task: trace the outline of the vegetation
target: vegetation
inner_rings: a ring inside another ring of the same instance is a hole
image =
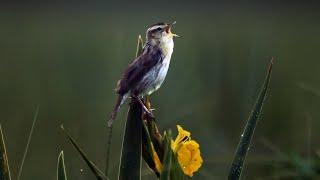
[[[183,127],[177,124],[178,134],[175,140],[172,136],[171,130],[167,130],[161,133],[155,119],[148,116],[144,113],[140,104],[132,100],[128,111],[126,124],[124,130],[118,178],[122,180],[131,179],[141,179],[141,164],[142,158],[158,178],[162,180],[174,179],[175,180],[183,179],[188,176],[192,177],[199,169],[206,160],[201,157],[200,146],[198,142],[191,138],[191,133],[182,128]],[[265,81],[245,127],[235,154],[228,178],[232,180],[240,178],[243,167],[254,131],[261,113],[263,104],[266,98],[272,70],[273,60],[271,60],[267,75]],[[108,180],[107,173],[103,173],[88,157],[75,140],[65,128],[61,126],[62,129],[71,143],[79,153],[97,179],[100,180]],[[1,137],[1,141],[0,152],[2,156],[0,167],[0,180],[11,180],[10,169],[9,167],[4,138],[1,126],[0,125]],[[57,169],[57,180],[65,180],[69,177],[67,175],[63,151],[61,151],[58,158]],[[24,161],[28,151],[32,135],[39,112],[39,106],[36,111],[26,148],[18,174],[18,179],[20,179],[22,173]],[[315,176],[314,171],[310,172],[312,168],[319,170],[315,167],[310,168],[300,173],[306,176]],[[142,40],[139,35],[137,49],[137,56],[141,49]],[[144,101],[148,109],[152,111],[151,103],[148,97]],[[109,138],[108,142],[109,148],[107,155],[110,156],[110,150],[111,142]],[[108,172],[109,156],[107,158],[107,168],[106,172]],[[292,163],[298,165],[300,160],[295,158],[297,163]]]

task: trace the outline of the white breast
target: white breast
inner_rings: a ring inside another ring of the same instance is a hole
[[[162,63],[162,68],[160,68],[159,72],[154,85],[155,85],[155,90],[159,89],[165,79],[166,76],[169,68],[171,57],[173,50],[174,44],[172,38],[169,42],[165,43],[162,47],[165,56]]]
[[[160,48],[162,49],[164,58],[162,62],[162,64],[158,64],[157,67],[153,68],[155,69],[149,72],[151,73],[157,77],[150,83],[148,87],[146,87],[146,91],[142,94],[147,94],[149,95],[160,88],[165,79],[169,68],[171,57],[173,50],[174,44],[172,38],[170,39],[166,39],[169,41],[164,42],[164,41],[160,43]],[[152,74],[145,76],[147,77],[152,77]]]
[[[158,64],[147,73],[142,80],[143,83],[144,81],[145,89],[141,92],[141,96],[153,94],[152,93],[160,88],[167,75],[168,69],[169,69],[170,61],[173,50],[174,43],[173,42],[172,38],[164,38],[157,44],[159,45],[161,49],[163,54],[163,58],[162,62]]]

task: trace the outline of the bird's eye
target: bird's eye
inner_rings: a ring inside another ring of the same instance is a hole
[[[163,28],[159,27],[155,30],[159,31],[162,30],[162,29]]]

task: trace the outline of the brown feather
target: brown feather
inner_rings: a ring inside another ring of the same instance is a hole
[[[157,63],[161,62],[162,58],[162,52],[159,48],[152,46],[146,45],[143,50],[143,53],[134,60],[125,71],[118,85],[117,92],[118,94],[123,95],[127,93],[131,90],[135,88],[136,85],[140,83],[144,76],[153,68],[154,68]]]

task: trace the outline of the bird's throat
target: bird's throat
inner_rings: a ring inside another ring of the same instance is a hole
[[[162,51],[163,52],[165,56],[170,56],[170,58],[173,51],[174,45],[173,39],[171,39],[167,41],[160,41],[159,46]]]

